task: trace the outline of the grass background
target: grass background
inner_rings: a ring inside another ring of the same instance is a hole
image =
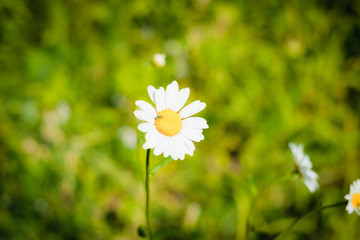
[[[244,239],[250,208],[249,239],[272,239],[287,228],[296,218],[319,206],[341,202],[353,180],[360,178],[360,17],[360,5],[358,1],[343,0],[291,1],[214,1],[210,0],[158,1],[13,0],[2,0],[0,7],[0,239],[138,239],[136,231],[138,226],[145,223],[144,210],[145,202],[144,179],[145,151],[141,148],[145,136],[136,130],[137,121],[133,115],[136,100],[149,100],[146,89],[150,84],[158,88],[177,80],[181,88],[188,87],[192,90],[188,102],[200,99],[208,106],[198,115],[207,119],[210,128],[204,131],[205,140],[197,144],[194,156],[169,163],[151,178],[151,221],[157,239]],[[360,234],[360,216],[347,214],[344,206],[321,211],[298,223],[284,239],[356,239]],[[294,165],[291,153],[287,146],[290,141],[303,144],[319,176],[320,190],[311,195],[300,179],[295,177],[270,185],[278,179],[294,170]],[[166,52],[168,62],[164,68],[157,68],[151,61],[155,52]],[[151,155],[152,167],[163,159]]]

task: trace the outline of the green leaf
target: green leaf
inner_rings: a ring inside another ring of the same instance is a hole
[[[140,225],[138,228],[138,234],[140,237],[144,237],[144,238],[148,236],[149,235],[149,231],[147,227],[143,225]]]
[[[158,171],[164,166],[172,160],[171,157],[167,157],[169,158],[166,158],[161,161],[153,167],[150,171],[150,176],[154,175],[157,171]]]

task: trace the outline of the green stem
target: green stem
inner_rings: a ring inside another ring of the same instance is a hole
[[[345,201],[344,201],[337,203],[320,207],[317,208],[309,212],[304,215],[297,218],[288,228],[288,229],[283,232],[276,237],[275,239],[280,239],[284,237],[288,232],[290,232],[293,227],[300,221],[311,215],[316,212],[319,212],[326,209],[341,206],[345,205],[349,202]]]
[[[248,215],[246,225],[246,239],[250,238],[249,237],[250,230],[251,226],[251,221],[250,217],[255,205],[258,198],[258,196],[262,196],[265,192],[273,186],[290,178],[295,174],[297,174],[297,172],[295,171],[293,171],[275,180],[266,187],[259,193],[256,194],[253,200],[254,201],[251,201],[250,209]]]
[[[150,225],[149,216],[149,199],[150,195],[149,186],[149,163],[150,153],[150,149],[147,150],[146,159],[146,177],[145,181],[146,197],[146,220],[147,226],[149,233],[149,239],[152,240],[152,233]]]

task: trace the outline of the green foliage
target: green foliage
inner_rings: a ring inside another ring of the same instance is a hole
[[[146,226],[142,225],[138,227],[138,235],[141,237],[147,237],[148,235],[148,228]]]
[[[146,151],[142,149],[144,135],[136,130],[137,121],[133,115],[137,99],[149,101],[146,88],[150,84],[156,87],[165,86],[177,78],[181,88],[189,87],[191,91],[189,102],[199,99],[208,105],[199,115],[207,119],[210,128],[204,131],[205,140],[197,143],[193,158],[188,156],[182,161],[172,161],[164,166],[163,158],[151,155],[151,167],[163,166],[151,179],[151,218],[155,239],[244,239],[248,222],[251,239],[270,239],[282,232],[298,217],[317,207],[342,201],[352,181],[360,177],[360,22],[360,4],[356,1],[270,1],[213,1],[209,0],[179,1],[86,1],[2,0],[0,7],[0,239],[137,239],[137,227],[145,222],[144,168]],[[302,221],[287,235],[287,239],[356,239],[360,235],[358,215],[349,215],[342,206],[313,215]],[[312,196],[298,177],[269,186],[274,181],[294,170],[292,156],[287,146],[290,141],[303,144],[313,163],[313,168],[319,175],[320,189]],[[158,69],[152,62],[152,55],[164,51],[167,55],[166,67]]]

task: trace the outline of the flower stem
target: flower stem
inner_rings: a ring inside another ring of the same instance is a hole
[[[147,150],[146,159],[146,176],[145,181],[146,199],[146,222],[149,233],[149,239],[152,240],[152,233],[150,225],[149,216],[149,200],[150,196],[149,185],[149,163],[150,153],[150,149]]]
[[[297,218],[285,231],[278,235],[275,239],[276,240],[283,238],[288,232],[290,232],[293,227],[300,221],[311,215],[316,212],[319,212],[326,209],[331,208],[332,208],[345,205],[347,204],[347,201],[343,201],[341,202],[340,202],[333,204],[319,207],[309,212],[304,215]]]
[[[246,234],[245,238],[248,239],[249,239],[249,235],[251,230],[251,215],[255,206],[256,202],[257,201],[259,196],[261,196],[269,189],[275,185],[285,181],[286,180],[290,179],[294,174],[298,174],[297,173],[296,171],[293,171],[275,180],[266,187],[260,192],[256,194],[251,202],[250,208],[248,214],[246,224]]]

